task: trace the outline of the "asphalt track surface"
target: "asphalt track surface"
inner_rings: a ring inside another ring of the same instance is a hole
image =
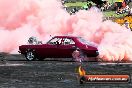
[[[132,84],[131,80],[129,83],[87,83],[81,84],[79,83],[78,72],[77,70],[80,65],[86,70],[87,74],[129,74],[132,80],[132,63],[110,63],[92,62],[83,62],[83,63],[67,61],[66,58],[61,58],[61,60],[57,60],[53,58],[50,58],[43,61],[26,61],[24,56],[18,55],[14,55],[6,54],[2,53],[1,55],[0,53],[0,88],[132,88]]]

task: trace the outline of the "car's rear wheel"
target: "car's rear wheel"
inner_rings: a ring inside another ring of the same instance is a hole
[[[30,50],[31,51],[27,51],[26,55],[25,55],[27,60],[30,61],[36,60],[36,56],[34,51]]]
[[[72,56],[74,61],[77,61],[82,62],[87,56],[80,50],[75,50],[74,52],[73,50]]]

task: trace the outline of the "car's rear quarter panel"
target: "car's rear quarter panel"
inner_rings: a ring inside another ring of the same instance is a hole
[[[83,44],[76,39],[75,38],[76,44],[76,45],[80,50],[81,48],[81,52],[82,51],[89,57],[94,57],[98,56],[97,51],[98,51],[97,47],[89,45]]]

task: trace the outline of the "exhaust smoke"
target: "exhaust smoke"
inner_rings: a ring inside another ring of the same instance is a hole
[[[50,36],[59,35],[69,34],[77,36],[81,36],[85,38],[87,40],[97,43],[100,54],[99,56],[102,60],[107,61],[132,61],[132,41],[131,43],[132,36],[132,32],[128,30],[124,27],[118,24],[111,21],[103,21],[103,15],[98,9],[94,7],[87,11],[83,10],[81,10],[75,14],[74,15],[70,15],[64,10],[62,5],[60,1],[56,0],[10,0],[12,1],[6,0],[0,0],[0,52],[17,53],[19,45],[26,44],[28,40],[29,37],[33,36],[37,36],[40,40],[45,41],[47,41]]]

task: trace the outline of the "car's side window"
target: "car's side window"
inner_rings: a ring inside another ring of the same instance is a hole
[[[64,38],[64,42],[63,45],[66,45],[75,44],[75,43],[72,39],[68,38]]]
[[[48,44],[53,45],[60,44],[62,39],[63,38],[55,38],[51,39],[48,43]]]

